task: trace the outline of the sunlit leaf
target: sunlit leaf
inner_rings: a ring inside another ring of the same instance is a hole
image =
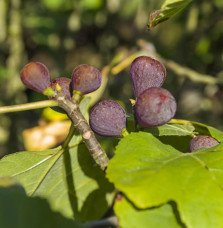
[[[82,140],[81,135],[76,131],[70,143],[68,148],[59,147],[54,149],[42,151],[27,151],[15,153],[4,157],[0,160],[0,177],[8,176],[13,177],[23,185],[28,196],[39,196],[45,198],[49,201],[50,205],[53,210],[61,212],[65,216],[71,218],[76,218],[83,221],[88,221],[101,218],[105,213],[111,203],[113,195],[113,187],[107,180],[103,171],[95,165],[91,157],[84,144],[80,144]],[[89,104],[89,98],[85,98],[80,104],[80,108],[85,116],[88,115],[87,111]]]
[[[173,124],[166,124],[161,126],[153,128],[149,128],[145,129],[145,131],[153,134],[153,135],[162,136],[174,136],[172,135],[184,136],[194,134],[195,127],[191,125],[187,125]]]
[[[222,190],[223,184],[223,143],[213,148],[205,149],[201,152],[189,153],[182,153],[170,146],[162,143],[152,135],[148,133],[138,132],[140,133],[133,133],[121,140],[116,149],[115,155],[110,162],[107,171],[107,175],[110,181],[114,183],[117,188],[121,191],[139,208],[143,209],[151,207],[158,206],[170,201],[175,201],[182,221],[189,227],[197,228],[204,227],[223,227],[223,194]]]
[[[195,128],[195,132],[197,132],[201,135],[208,135],[213,137],[218,140],[218,141],[223,142],[223,132],[213,127],[200,123],[187,120],[173,119],[169,122],[171,123],[175,123],[187,126],[190,125],[194,127]]]
[[[78,145],[80,146],[75,146],[65,151],[60,148],[38,152],[30,152],[32,151],[21,152],[6,156],[0,161],[0,176],[11,176],[15,178],[23,185],[28,196],[38,196],[47,198],[53,210],[60,211],[65,217],[75,217],[81,220],[85,221],[97,219],[103,216],[111,202],[113,186],[109,184],[100,168],[95,166],[92,159],[84,145]]]

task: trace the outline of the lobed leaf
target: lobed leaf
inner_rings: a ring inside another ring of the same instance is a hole
[[[75,132],[73,137],[69,144],[69,147],[65,149],[61,147],[43,151],[27,151],[15,153],[4,157],[0,160],[0,177],[14,177],[16,181],[20,182],[23,186],[28,196],[39,196],[47,199],[52,209],[60,212],[65,216],[69,218],[76,218],[82,221],[88,221],[101,218],[105,213],[111,203],[113,196],[113,186],[108,182],[100,168],[95,166],[91,157],[84,144],[80,144],[82,139],[79,133]],[[87,111],[90,99],[85,97],[80,104],[80,108],[85,118],[88,114]]]
[[[93,165],[92,159],[84,145],[77,145],[70,148],[65,151],[60,148],[38,152],[30,152],[32,151],[21,152],[6,156],[0,161],[0,177],[9,176],[13,177],[23,185],[28,196],[37,196],[45,198],[48,200],[53,210],[61,212],[65,216],[70,218],[74,217],[83,221],[87,221],[101,218],[107,210],[111,202],[113,188],[111,184],[109,184],[100,168]]]
[[[107,176],[111,182],[131,200],[136,207],[143,209],[162,205],[170,201],[175,201],[182,221],[188,227],[198,228],[203,227],[223,227],[223,212],[221,208],[223,207],[223,194],[222,190],[223,182],[223,144],[219,144],[218,146],[193,153],[182,153],[170,146],[162,143],[150,133],[138,132],[140,133],[133,133],[121,140],[116,149],[115,155],[110,162],[107,171]]]

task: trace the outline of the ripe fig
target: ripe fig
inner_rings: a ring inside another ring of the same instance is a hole
[[[110,136],[114,137],[119,136],[121,135],[122,131],[126,126],[126,114],[124,110],[121,105],[116,102],[112,100],[103,100],[95,105],[92,110],[90,114],[89,122],[91,127],[94,132],[100,135],[105,136]]]
[[[96,90],[100,87],[102,79],[102,77],[100,71],[96,68],[95,67],[84,64],[82,65],[80,65],[74,69],[72,76],[72,89],[79,92],[84,95],[92,92]]]
[[[154,127],[162,125],[166,123],[171,119],[172,119],[176,112],[177,104],[176,106],[176,101],[175,99],[170,92],[165,89],[161,88],[151,87],[153,88],[149,88],[140,94],[140,95],[137,99],[135,106],[135,109],[136,117],[139,123],[142,127]]]
[[[136,97],[137,97],[144,91],[149,88],[154,87],[161,87],[165,79],[166,75],[166,70],[164,65],[160,62],[159,61],[147,56],[140,56],[135,59],[132,63],[130,69],[130,75],[132,83],[135,96]]]
[[[71,99],[70,87],[71,83],[71,79],[64,77],[60,77],[62,78],[57,78],[50,83],[50,87],[55,91],[56,91],[56,86],[58,83],[61,87],[64,93],[68,99]]]
[[[50,83],[50,75],[48,70],[46,66],[43,64],[39,62],[32,62],[28,64],[22,69],[22,70],[20,74],[21,81],[22,81],[24,85],[33,90],[37,92],[42,93],[49,87]]]
[[[220,143],[217,140],[210,136],[199,135],[199,136],[194,137],[191,141],[189,145],[189,151],[191,152],[195,150],[197,150],[203,148],[210,148],[215,146]]]

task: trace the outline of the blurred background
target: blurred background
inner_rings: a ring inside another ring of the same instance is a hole
[[[44,100],[45,97],[24,87],[20,80],[19,74],[24,65],[31,61],[38,61],[43,63],[48,67],[52,79],[63,76],[70,77],[74,68],[78,65],[84,63],[92,65],[102,70],[106,66],[113,64],[125,63],[123,69],[106,74],[106,87],[96,99],[113,99],[119,101],[124,106],[128,113],[131,113],[131,105],[128,98],[134,98],[129,78],[129,56],[136,55],[142,51],[150,53],[155,53],[165,60],[164,64],[167,68],[167,77],[163,87],[168,89],[175,96],[178,103],[178,109],[176,117],[204,123],[223,130],[223,0],[198,0],[191,3],[182,11],[170,20],[160,24],[148,33],[147,28],[150,13],[160,8],[164,1],[158,0],[43,0],[38,1],[30,0],[0,0],[0,106],[12,105]],[[46,135],[57,131],[56,126],[51,124],[53,119],[61,120],[65,117],[52,118],[56,114],[41,110],[31,110],[22,112],[0,114],[0,156],[25,149],[33,149],[29,146],[35,142],[28,138],[33,130],[37,134],[34,127],[42,127],[39,134],[44,131]],[[65,136],[69,124],[66,121],[66,127],[60,125],[58,129],[65,129]],[[54,144],[64,140],[60,136],[56,136]],[[40,142],[48,139],[40,137]]]

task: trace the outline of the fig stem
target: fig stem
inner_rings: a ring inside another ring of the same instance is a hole
[[[124,137],[128,136],[129,134],[129,133],[126,128],[122,128],[124,129],[122,130],[120,135]]]
[[[60,107],[65,110],[68,115],[72,121],[75,128],[77,128],[79,132],[82,136],[82,138],[91,155],[94,160],[100,167],[104,172],[108,164],[109,160],[105,152],[97,140],[94,134],[80,110],[77,102],[73,98],[72,101],[65,96],[63,90],[60,91],[58,91],[58,95],[54,98],[58,101],[59,108]]]
[[[42,94],[46,96],[54,96],[55,95],[55,91],[50,87],[48,87]]]
[[[58,102],[54,100],[47,100],[45,101],[35,102],[23,104],[8,106],[0,107],[0,113],[8,113],[13,112],[24,111],[28,110],[44,108],[49,107],[53,107],[58,106]]]
[[[77,91],[78,90],[73,90],[72,102],[73,101],[79,103],[80,100],[82,96],[81,92]]]

